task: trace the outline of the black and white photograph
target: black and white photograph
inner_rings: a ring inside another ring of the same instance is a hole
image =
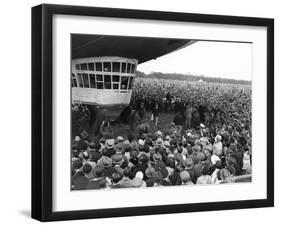
[[[70,190],[111,189],[122,188],[141,189],[156,189],[163,186],[225,186],[222,184],[245,183],[252,183],[252,152],[252,108],[253,42],[218,41],[153,37],[120,36],[93,34],[85,34],[71,33],[71,106],[71,162]]]
[[[209,14],[115,8],[43,4],[32,8],[32,198],[32,218],[42,221],[49,221],[168,214],[266,207],[274,207],[274,20],[270,18]]]

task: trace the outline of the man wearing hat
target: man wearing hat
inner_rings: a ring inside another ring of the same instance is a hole
[[[129,178],[131,175],[131,169],[128,167],[126,167],[123,172],[123,177],[119,182],[119,187],[122,188],[130,188],[135,187],[135,185],[131,179]]]
[[[105,176],[104,175],[104,168],[100,166],[96,166],[93,171],[94,173],[94,177],[87,185],[87,189],[95,189],[106,188],[108,185],[108,183]]]
[[[115,171],[117,170],[113,167],[112,166],[112,159],[106,156],[102,156],[98,161],[97,165],[102,167],[104,170],[104,176],[107,176],[105,177],[111,178],[113,173],[117,172]]]
[[[147,178],[145,174],[146,169],[148,168],[148,164],[149,158],[146,154],[142,153],[139,158],[139,161],[137,165],[132,166],[131,170],[131,174],[133,175],[137,175],[135,174],[140,171],[141,172],[142,172],[144,176],[144,180],[148,179]]]
[[[160,153],[156,153],[153,155],[154,165],[155,171],[159,171],[164,179],[165,178],[168,176],[168,171],[167,171],[165,163],[162,160],[162,155]]]
[[[156,135],[157,138],[162,138],[162,132],[159,130],[158,130],[155,135]]]
[[[112,176],[111,181],[111,188],[120,188],[120,184],[119,183],[121,180],[123,176],[124,175],[122,175],[118,173],[114,173]]]
[[[114,139],[107,139],[105,143],[105,146],[103,150],[102,149],[102,154],[105,156],[110,157],[116,153],[116,151],[114,147],[115,143]]]

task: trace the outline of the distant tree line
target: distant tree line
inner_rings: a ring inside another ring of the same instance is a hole
[[[207,77],[203,75],[193,75],[189,74],[169,73],[153,72],[149,74],[148,74],[138,71],[136,71],[136,77],[151,78],[163,79],[176,80],[180,80],[191,81],[195,82],[201,80],[205,81],[203,82],[216,83],[223,83],[236,84],[251,85],[251,81],[245,80],[228,79],[224,78],[214,77]]]

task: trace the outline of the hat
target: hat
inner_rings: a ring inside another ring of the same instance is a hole
[[[199,161],[203,161],[205,158],[205,154],[201,152],[198,152],[197,155],[197,160]]]
[[[191,177],[190,179],[190,173],[188,171],[184,170],[185,171],[180,172],[180,177],[182,182],[186,182],[190,181]]]
[[[77,142],[81,140],[82,139],[78,136],[75,136],[75,141]]]
[[[175,155],[171,153],[169,153],[167,157],[168,158],[175,159]]]
[[[152,173],[156,171],[155,170],[153,167],[149,167],[145,170],[145,174],[147,178],[151,178],[152,177]]]
[[[164,138],[168,141],[172,140],[170,139],[172,138],[168,135]]]
[[[157,138],[162,137],[162,133],[159,129],[156,133],[156,136],[159,137]]]
[[[130,158],[132,159],[137,158],[139,153],[138,152],[137,150],[132,150],[130,153]]]
[[[153,187],[155,182],[154,183],[154,179],[150,179],[146,180],[146,186],[149,187]]]
[[[163,141],[162,138],[158,138],[156,141],[156,146],[160,147],[161,146],[163,145]]]
[[[145,144],[144,140],[140,139],[139,138],[138,143],[141,147],[142,146]]]
[[[102,156],[98,162],[99,162],[102,167],[107,168],[111,167],[112,165],[112,159],[106,156]]]
[[[216,135],[215,140],[216,142],[220,142],[222,139],[223,138],[219,135]]]
[[[112,156],[112,160],[114,164],[121,165],[122,164],[123,156],[124,155],[117,153],[119,154],[116,154]]]
[[[170,143],[167,139],[165,142],[164,140],[164,146],[168,148],[169,146],[170,148]]]
[[[130,145],[130,144],[129,140],[125,140],[124,143],[124,145]]]
[[[142,172],[140,171],[137,172],[135,177],[141,179],[142,180],[144,176]]]
[[[104,170],[104,168],[100,166],[96,166],[94,169],[95,176],[99,177],[100,176],[103,174]]]
[[[118,153],[119,151],[119,153],[124,151],[124,148],[122,144],[120,143],[116,145],[115,144],[115,148]]]
[[[155,153],[153,156],[153,160],[156,161],[161,161],[162,159],[162,157],[160,153]]]
[[[159,183],[161,180],[162,182],[163,176],[160,171],[155,171],[153,172],[152,173],[152,180],[153,178],[155,182]]]
[[[80,169],[82,166],[83,165],[81,160],[77,158],[77,159],[74,160],[72,164],[72,168],[75,169]]]
[[[220,160],[220,158],[216,155],[212,155],[211,158],[211,162],[214,166],[218,160],[219,162]]]
[[[114,139],[110,139],[106,140],[106,142],[105,147],[109,149],[113,148],[115,143]]]
[[[185,158],[184,165],[187,170],[189,170],[193,168],[193,159],[191,158],[187,158],[186,160]]]
[[[124,139],[122,136],[118,136],[117,139],[120,143],[121,142],[125,140]]]

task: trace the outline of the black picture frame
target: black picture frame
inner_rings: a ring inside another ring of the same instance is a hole
[[[161,214],[202,211],[221,210],[264,207],[270,207],[274,206],[274,19],[260,18],[197,14],[126,9],[73,6],[43,4],[32,8],[32,218],[42,221],[71,220],[75,219],[98,218],[130,216],[140,215]],[[266,199],[251,200],[187,204],[135,207],[87,210],[77,210],[61,212],[53,212],[52,207],[52,128],[52,113],[53,107],[52,98],[53,98],[52,89],[52,18],[54,14],[93,16],[117,18],[140,19],[170,21],[193,22],[219,24],[226,24],[254,26],[261,26],[267,28],[267,136],[267,195]]]

